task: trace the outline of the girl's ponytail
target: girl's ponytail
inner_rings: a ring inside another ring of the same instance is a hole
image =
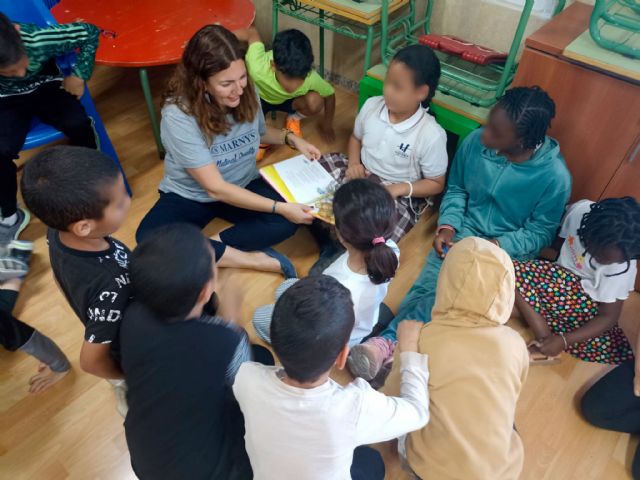
[[[343,239],[355,248],[363,253],[368,276],[372,283],[377,284],[386,283],[394,277],[399,264],[397,255],[392,248],[387,245],[385,239],[390,237],[396,224],[396,210],[394,200],[384,187],[366,179],[357,179],[342,185],[337,191],[334,197],[333,207],[337,231]]]
[[[369,278],[376,285],[385,283],[389,281],[395,276],[398,265],[398,257],[392,248],[387,245],[384,237],[375,237],[372,243],[372,248],[366,251],[364,257]]]

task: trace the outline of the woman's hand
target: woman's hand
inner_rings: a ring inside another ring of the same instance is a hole
[[[319,149],[312,144],[301,138],[294,135],[290,135],[289,139],[295,148],[307,158],[312,160],[316,160],[321,157],[321,153]]]
[[[348,167],[345,173],[345,179],[348,181],[361,178],[365,178],[370,174],[365,168],[363,164],[358,162],[358,163],[353,165],[349,161]]]
[[[446,254],[445,249],[447,250],[453,246],[454,232],[447,228],[442,228],[439,233],[435,237],[433,245],[437,255],[441,258],[444,258]]]
[[[278,202],[276,206],[276,212],[291,222],[297,224],[311,224],[314,217],[310,214],[311,208],[310,206],[296,203],[290,203]]]

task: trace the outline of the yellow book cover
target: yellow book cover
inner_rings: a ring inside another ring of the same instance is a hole
[[[299,203],[308,205],[312,207],[312,215],[330,224],[335,224],[332,207],[333,196],[338,185],[334,178],[316,161],[309,160],[302,155],[298,156],[264,167],[259,170],[262,177],[289,203]]]

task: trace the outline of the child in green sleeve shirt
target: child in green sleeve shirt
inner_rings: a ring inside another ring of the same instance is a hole
[[[99,29],[95,26],[84,22],[40,27],[32,24],[14,23],[0,12],[0,126],[0,217],[0,243],[7,243],[16,238],[29,222],[29,215],[26,210],[16,207],[17,185],[15,160],[23,146],[35,117],[65,134],[72,144],[93,148],[97,146],[93,122],[87,115],[79,100],[83,94],[85,81],[89,79],[93,70],[95,54],[98,46]],[[69,75],[64,75],[55,63],[56,57],[76,52],[76,60]]]
[[[282,111],[288,114],[285,127],[296,135],[301,136],[300,119],[317,115],[324,111],[323,119],[320,124],[320,131],[325,141],[332,142],[335,138],[333,123],[335,108],[335,92],[332,86],[319,75],[312,67],[314,59],[310,40],[299,30],[292,29],[279,32],[274,38],[272,51],[267,51],[256,29],[252,27],[234,32],[239,39],[248,42],[249,46],[245,60],[251,78],[258,88],[263,112]],[[262,159],[266,149],[262,145],[257,160]]]

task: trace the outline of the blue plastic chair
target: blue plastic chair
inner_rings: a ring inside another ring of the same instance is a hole
[[[0,0],[0,11],[16,22],[31,23],[41,26],[55,25],[57,22],[48,9],[55,5],[60,0]],[[89,117],[92,118],[99,143],[98,147],[104,153],[110,156],[120,169],[123,175],[127,191],[131,194],[129,185],[117,155],[91,97],[88,89],[85,85],[85,91],[80,101]],[[64,138],[64,134],[49,125],[42,123],[35,117],[31,129],[26,139],[22,149],[27,150],[51,143]],[[63,72],[70,72],[75,60],[75,54],[70,54],[56,59],[56,63]]]

